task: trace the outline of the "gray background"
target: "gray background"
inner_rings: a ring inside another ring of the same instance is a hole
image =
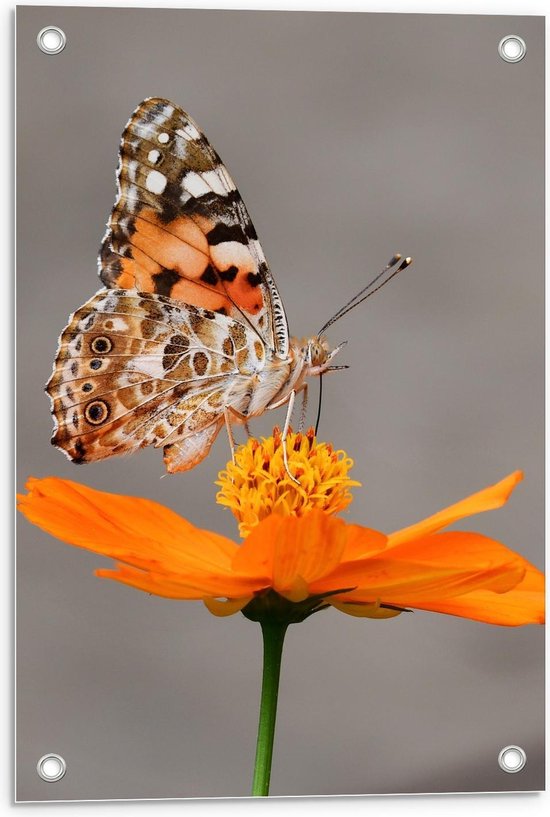
[[[247,203],[283,296],[293,333],[311,334],[397,250],[415,257],[414,267],[329,332],[332,342],[351,341],[340,359],[352,368],[327,380],[321,434],[356,458],[355,477],[364,483],[346,517],[386,531],[407,525],[521,467],[527,476],[506,508],[460,525],[500,539],[543,567],[543,17],[519,17],[203,11],[22,7],[18,8],[18,487],[29,474],[66,476],[101,489],[156,498],[199,524],[236,537],[234,518],[215,504],[213,481],[229,455],[222,435],[207,460],[190,473],[164,479],[158,450],[77,468],[49,445],[51,423],[43,384],[48,378],[59,332],[69,314],[98,288],[94,261],[115,192],[114,175],[119,137],[130,112],[146,96],[163,95],[186,108],[203,128],[231,171]],[[218,621],[199,604],[163,600],[93,577],[93,569],[109,561],[62,545],[22,520],[18,540],[18,799],[240,796],[248,794],[254,753],[261,651],[260,630],[239,615]],[[289,631],[285,651],[272,782],[273,795],[542,789],[543,785],[543,628],[501,628],[421,611],[381,623],[326,612]],[[38,757],[52,750],[67,758],[68,774],[57,784],[42,783],[34,771]],[[36,33],[46,24],[60,25],[69,37],[64,53],[48,58],[36,49]],[[519,775],[506,775],[496,767],[497,751],[510,742],[525,747],[529,763]],[[521,64],[507,65],[497,56],[497,42],[509,32],[524,36],[529,50]],[[280,411],[253,424],[264,434],[285,415]]]

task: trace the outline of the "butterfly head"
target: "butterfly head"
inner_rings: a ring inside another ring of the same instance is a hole
[[[337,368],[348,368],[346,367],[331,367],[331,362],[338,352],[345,346],[347,342],[343,342],[333,349],[331,349],[325,337],[320,335],[312,338],[304,339],[301,343],[301,352],[305,365],[307,375],[319,375],[329,370]]]

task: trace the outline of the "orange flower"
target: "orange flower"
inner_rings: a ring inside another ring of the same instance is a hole
[[[439,531],[461,518],[503,506],[523,474],[518,472],[412,526],[388,535],[346,522],[316,508],[300,516],[272,514],[261,520],[240,546],[216,533],[199,529],[170,510],[152,501],[105,493],[60,478],[28,479],[28,494],[19,496],[19,508],[29,520],[59,539],[117,560],[116,568],[96,570],[96,574],[160,596],[176,599],[202,599],[214,615],[229,615],[240,610],[253,619],[265,604],[282,604],[287,612],[295,608],[297,621],[329,604],[350,615],[377,618],[394,617],[408,608],[441,612],[504,626],[544,622],[544,576],[524,558],[498,542],[480,534]]]

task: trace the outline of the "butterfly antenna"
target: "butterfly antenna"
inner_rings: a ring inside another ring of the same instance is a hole
[[[350,308],[353,303],[371,287],[387,272],[401,260],[401,254],[396,253],[379,273],[362,289],[347,302],[344,306],[340,308],[325,326],[322,331],[329,325],[337,319],[337,318],[345,309]]]
[[[401,261],[402,256],[398,252],[390,260],[382,270],[362,289],[342,307],[323,325],[318,334],[319,336],[328,328],[338,320],[384,286],[396,275],[412,263],[412,258],[408,257]],[[388,276],[377,286],[375,286],[384,275]]]
[[[319,391],[318,408],[316,420],[315,425],[315,436],[317,436],[320,421],[322,404],[323,382],[323,377],[322,372],[319,375]]]

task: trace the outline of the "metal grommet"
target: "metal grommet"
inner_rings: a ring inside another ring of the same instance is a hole
[[[60,755],[53,753],[49,753],[40,758],[37,764],[37,772],[40,777],[47,782],[55,782],[61,779],[66,774],[66,762]]]
[[[514,745],[503,747],[498,756],[498,763],[501,769],[508,773],[516,773],[522,770],[526,766],[527,758],[525,751],[521,747]]]
[[[65,48],[67,40],[66,36],[63,30],[55,26],[47,26],[40,30],[37,36],[37,44],[41,51],[48,55],[54,55],[59,53]]]
[[[520,36],[515,34],[513,35],[508,35],[501,39],[498,46],[498,50],[499,54],[504,61],[511,63],[516,63],[522,60],[526,53],[526,43]]]

